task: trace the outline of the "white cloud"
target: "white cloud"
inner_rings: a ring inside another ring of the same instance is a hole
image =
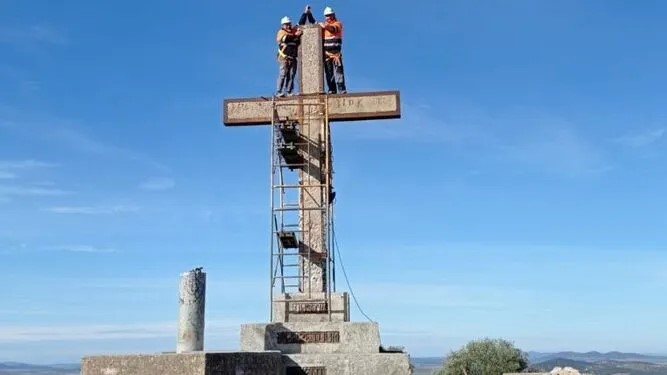
[[[130,206],[119,205],[115,206],[57,206],[48,208],[47,210],[53,213],[64,214],[93,215],[108,215],[126,213],[131,213],[139,211],[139,208],[135,206]]]
[[[159,170],[167,170],[168,168],[162,164],[143,154],[132,150],[101,142],[81,132],[71,128],[62,127],[58,128],[52,128],[49,136],[49,140],[59,142],[74,150],[85,153],[117,158],[122,158],[142,163],[150,166]]]
[[[0,309],[0,315],[11,315],[24,316],[28,315],[35,316],[44,316],[52,314],[49,310],[45,309],[18,308],[12,309],[7,308],[5,309]]]
[[[17,171],[21,171],[34,169],[41,168],[49,168],[58,166],[58,164],[51,163],[35,160],[27,159],[29,160],[0,160],[0,179],[15,179],[19,177]]]
[[[3,114],[0,106],[0,121],[10,125],[5,128],[17,135],[33,140],[37,140],[62,147],[69,150],[90,155],[96,155],[113,159],[123,159],[142,164],[163,172],[167,171],[169,168],[146,154],[98,140],[80,130],[74,128],[77,124],[73,121],[48,115],[31,113],[10,108],[6,109],[7,114]]]
[[[597,174],[608,171],[610,167],[603,149],[596,143],[587,139],[574,121],[539,110],[529,109],[516,109],[490,114],[479,108],[459,109],[441,114],[439,108],[445,106],[449,108],[452,104],[446,101],[435,106],[424,103],[403,103],[403,117],[399,120],[380,121],[353,125],[334,125],[333,135],[354,139],[420,143],[427,147],[436,144],[443,144],[442,152],[456,154],[457,158],[477,164],[474,170],[482,174],[486,168],[494,172],[503,171],[513,174],[533,171],[571,177]]]
[[[623,136],[616,138],[614,141],[619,144],[635,148],[646,147],[651,145],[659,141],[664,138],[667,134],[667,128],[663,128],[653,129],[633,134],[627,134]]]
[[[572,176],[595,174],[608,171],[611,167],[606,161],[604,155],[601,150],[591,143],[585,140],[568,122],[559,120],[545,120],[545,122],[537,122],[529,126],[530,130],[525,131],[524,135],[515,137],[513,140],[509,140],[501,146],[501,154],[508,160],[524,166],[533,167],[537,169],[543,169],[563,175]]]
[[[406,142],[431,143],[446,143],[452,145],[461,145],[471,143],[477,143],[481,141],[491,141],[491,135],[488,131],[484,131],[477,126],[471,126],[458,120],[446,119],[436,115],[429,105],[416,103],[403,103],[401,119],[366,122],[359,124],[334,126],[333,133],[353,138],[367,140],[386,140]]]
[[[124,278],[87,278],[84,283],[84,280],[74,278],[62,279],[57,280],[62,284],[70,285],[76,285],[77,288],[92,289],[130,289],[134,290],[159,289],[172,290],[174,286],[174,279],[162,278],[153,278],[139,277],[135,278],[129,277]],[[210,283],[207,283],[207,287],[210,287]]]
[[[141,190],[152,191],[161,191],[170,189],[175,186],[175,182],[173,179],[164,177],[160,177],[156,178],[152,178],[142,182],[139,186]]]
[[[112,253],[118,250],[111,248],[106,248],[98,247],[87,245],[62,245],[60,246],[53,246],[48,249],[52,250],[79,253]]]
[[[77,288],[92,289],[131,289],[135,290],[148,289],[154,290],[156,289],[173,290],[175,278],[158,278],[136,277],[112,278],[89,278],[84,279],[76,278],[39,279],[45,283],[58,283],[58,285],[66,286],[70,290]],[[209,276],[207,280],[207,289],[213,293],[224,293],[226,300],[237,297],[245,299],[248,294],[264,288],[266,284],[259,280],[247,280],[234,278],[222,279],[217,279]],[[230,289],[225,287],[233,284],[234,288]]]
[[[0,160],[0,169],[12,170],[21,169],[49,168],[59,166],[58,164],[54,163],[40,161],[38,160],[27,159],[25,160]]]
[[[59,252],[84,253],[114,253],[119,251],[113,248],[76,244],[71,244],[52,246],[30,246],[25,243],[6,247],[0,254],[28,253],[56,251]]]
[[[0,326],[0,343],[14,343],[18,342],[55,340],[62,341],[91,340],[138,339],[171,337],[177,333],[177,322],[172,322],[153,322],[118,324],[95,324],[63,325],[25,326],[10,325],[6,326]],[[212,320],[206,322],[206,336],[228,335],[239,330],[242,320]]]
[[[84,153],[115,157],[119,157],[147,164],[161,170],[167,170],[165,166],[140,153],[120,147],[100,142],[78,131],[68,128],[55,128],[49,138],[62,142],[73,149]]]
[[[512,298],[521,299],[528,299],[533,293],[529,291],[487,286],[455,285],[420,283],[364,283],[356,286],[352,284],[353,290],[361,302],[376,306],[392,306],[396,308],[401,307],[419,306],[423,308],[429,307],[483,311],[495,311],[509,309],[515,307],[509,302]]]
[[[0,185],[0,202],[6,202],[10,201],[12,197],[21,196],[57,196],[69,194],[69,192],[55,188],[51,185],[46,185],[42,183],[24,184],[13,183],[15,184],[8,184]],[[29,159],[24,160],[0,160],[0,180],[18,180],[26,171],[36,169],[57,167],[58,164]]]
[[[27,27],[6,27],[0,28],[0,43],[23,45],[41,44],[60,45],[64,45],[68,43],[68,40],[62,32],[54,28],[42,25],[34,25]]]
[[[39,187],[31,186],[14,186],[0,185],[0,197],[19,196],[60,196],[70,194],[70,192],[58,189],[52,188]]]

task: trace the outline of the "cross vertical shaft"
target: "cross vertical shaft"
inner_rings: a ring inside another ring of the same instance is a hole
[[[300,203],[301,212],[300,219],[300,228],[302,235],[302,240],[300,246],[300,291],[307,294],[325,292],[327,288],[326,274],[328,255],[326,229],[328,219],[325,210],[327,204],[326,173],[326,161],[323,146],[329,142],[324,142],[325,129],[328,125],[324,115],[324,108],[319,97],[301,99],[300,111],[302,115],[300,120],[304,145],[301,150],[304,158],[304,166],[300,172],[300,183],[304,186],[301,190]],[[318,25],[304,26],[301,41],[299,61],[299,82],[301,94],[313,94],[322,93],[324,88],[323,69],[322,32]]]

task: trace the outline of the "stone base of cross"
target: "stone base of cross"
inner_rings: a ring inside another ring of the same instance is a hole
[[[322,31],[318,25],[306,25],[303,29],[299,51],[298,72],[299,95],[292,97],[273,99],[281,104],[274,108],[274,102],[263,97],[225,99],[223,105],[223,123],[227,126],[271,125],[275,119],[298,119],[305,131],[300,135],[314,147],[304,156],[305,162],[320,167],[330,163],[330,156],[321,146],[330,122],[340,122],[400,118],[400,93],[396,91],[365,92],[327,95],[324,90],[324,74],[322,42]],[[327,245],[327,241],[318,229],[327,227],[326,217],[313,209],[327,203],[322,201],[329,193],[323,191],[326,177],[323,173],[313,173],[302,170],[300,182],[303,186],[300,204],[300,231],[312,233],[307,239],[301,238],[299,246],[316,255],[301,259],[301,293],[274,296],[272,303],[273,321],[292,321],[300,319],[308,321],[323,321],[325,312],[331,320],[331,311],[335,308],[342,312],[333,319],[349,321],[349,305],[346,293],[337,293],[333,296],[329,295],[325,270],[331,249]],[[326,110],[325,116],[306,116],[313,102],[323,103]],[[323,311],[318,301],[324,301],[332,303]]]

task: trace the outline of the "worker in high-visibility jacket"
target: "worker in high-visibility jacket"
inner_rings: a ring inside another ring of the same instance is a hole
[[[300,37],[302,33],[300,29],[292,27],[291,20],[286,16],[281,19],[281,28],[277,31],[276,40],[278,44],[278,50],[277,55],[279,67],[279,74],[277,82],[276,96],[292,95],[294,87],[294,80],[296,75],[297,69],[298,46],[300,42]]]
[[[333,9],[327,6],[324,10],[325,21],[319,24],[323,30],[323,45],[325,74],[328,88],[330,93],[334,94],[339,93],[345,94],[347,90],[345,80],[342,53],[342,47],[343,27],[342,22],[337,19]]]

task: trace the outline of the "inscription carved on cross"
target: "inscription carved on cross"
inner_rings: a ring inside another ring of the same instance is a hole
[[[311,103],[326,100],[328,120],[337,122],[400,118],[400,93],[396,91],[367,92],[324,95],[324,75],[322,41],[322,31],[318,25],[305,25],[301,39],[298,70],[299,80],[299,94],[295,97],[275,98],[282,103],[292,103],[296,105],[282,105],[277,108],[279,118],[300,118],[311,123],[302,124],[307,131],[301,135],[311,144],[319,145],[324,137],[325,121],[322,117],[309,118],[303,115],[304,108]],[[256,125],[271,125],[275,111],[271,101],[261,97],[241,98],[225,99],[223,105],[223,123],[229,127]],[[324,183],[322,173],[313,173],[309,174],[301,172],[301,184],[314,187],[304,187],[303,197],[300,203],[303,209],[300,222],[301,229],[313,232],[312,228],[324,228],[326,224],[324,215],[315,211],[307,211],[308,207],[321,207],[323,197],[328,196],[320,191]],[[311,264],[302,269],[309,274],[302,275],[308,282],[309,290],[303,292],[323,292],[327,290],[325,270],[329,252],[324,236],[309,236],[308,242],[303,244],[322,256],[310,260]],[[320,166],[322,162],[330,162],[323,159],[326,154],[322,147],[315,147],[315,152],[311,151],[306,157],[308,162]]]

